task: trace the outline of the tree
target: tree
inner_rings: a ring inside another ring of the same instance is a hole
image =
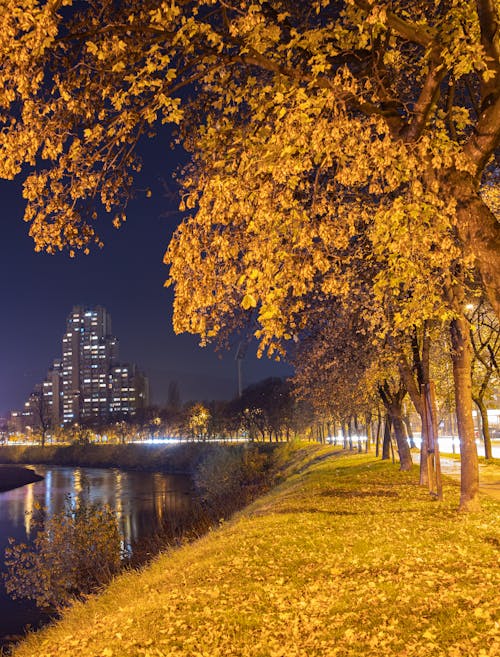
[[[486,459],[492,459],[491,441],[486,403],[493,387],[498,385],[499,379],[498,363],[500,358],[500,328],[498,320],[484,299],[480,299],[476,304],[468,304],[467,308],[471,325],[472,365],[472,398],[479,411],[481,419],[481,426],[484,443]]]
[[[188,416],[188,426],[192,436],[197,439],[207,440],[211,416],[209,409],[203,403],[196,403],[189,409]]]
[[[298,422],[297,413],[297,404],[293,396],[290,382],[277,377],[270,377],[250,385],[243,389],[241,396],[234,399],[228,404],[228,414],[234,418],[238,418],[240,426],[244,428],[251,440],[259,439],[263,441],[267,439],[278,441],[284,438],[289,439],[291,433],[295,431]]]
[[[310,196],[309,215],[325,203],[324,187],[339,195],[328,216],[341,212],[341,220],[352,225],[359,219],[359,208],[377,197],[375,241],[380,249],[389,238],[396,261],[403,259],[403,243],[415,245],[420,229],[429,244],[440,227],[457,234],[469,258],[477,261],[487,293],[498,315],[500,299],[499,228],[495,216],[479,191],[500,138],[500,52],[495,35],[499,9],[492,0],[430,4],[421,0],[372,3],[368,0],[295,3],[285,0],[239,2],[237,7],[211,0],[128,3],[19,0],[4,10],[0,49],[2,53],[0,162],[3,176],[16,176],[25,164],[38,166],[25,182],[26,214],[37,249],[86,248],[95,240],[94,215],[100,204],[109,212],[116,207],[115,224],[121,224],[138,163],[136,149],[142,135],[154,134],[158,122],[183,122],[185,146],[204,150],[203,165],[211,162],[212,178],[237,171],[240,187],[246,171],[264,172],[255,159],[270,163],[285,190],[283,204],[293,211],[293,196]],[[205,179],[189,175],[186,184],[189,206],[203,193],[205,207],[215,191]],[[239,284],[234,301],[253,304],[252,283]],[[183,296],[181,269],[173,267],[178,297]],[[185,105],[186,89],[196,86],[196,102]],[[198,107],[204,118],[199,136],[190,132],[199,120]],[[411,236],[400,234],[405,222],[416,229]],[[227,181],[221,195],[227,197],[231,191]],[[243,273],[251,280],[252,264]],[[190,328],[206,333],[202,324]],[[328,237],[312,234],[309,241]],[[445,249],[453,245],[449,234]]]
[[[0,164],[2,175],[12,178],[26,164],[38,166],[25,182],[26,214],[37,249],[87,248],[97,238],[94,221],[100,203],[119,226],[131,193],[140,137],[154,132],[158,122],[179,122],[179,138],[193,157],[182,178],[184,198],[181,208],[196,210],[175,235],[166,257],[175,291],[174,328],[199,334],[205,343],[253,317],[262,349],[274,350],[305,328],[311,297],[350,297],[357,283],[350,273],[355,242],[365,240],[365,257],[377,265],[371,285],[379,308],[389,308],[391,321],[403,330],[427,320],[451,321],[457,409],[470,486],[476,476],[467,382],[462,375],[468,350],[468,329],[463,317],[464,285],[476,266],[495,312],[500,315],[500,227],[494,214],[499,192],[491,162],[500,141],[500,52],[495,34],[499,10],[492,0],[438,2],[346,0],[295,3],[287,0],[243,1],[236,7],[214,0],[124,3],[101,0],[64,10],[60,1],[17,0],[13,11],[6,12],[2,37]]]
[[[52,411],[51,406],[44,394],[43,385],[39,385],[35,390],[30,399],[30,404],[32,411],[34,427],[32,428],[39,433],[41,446],[44,447],[47,434],[52,426]]]
[[[15,539],[9,539],[9,546],[5,552],[5,563],[7,567],[5,578],[6,591],[15,599],[26,598],[34,600],[37,606],[58,609],[71,604],[76,597],[96,592],[111,581],[114,575],[120,571],[122,558],[121,541],[116,515],[110,507],[89,503],[87,491],[82,499],[74,501],[68,496],[63,510],[48,517],[45,509],[36,509],[32,516],[33,527],[36,532],[31,544],[15,543]]]

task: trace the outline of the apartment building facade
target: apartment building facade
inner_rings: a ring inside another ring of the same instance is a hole
[[[62,339],[62,358],[54,362],[44,382],[36,387],[22,410],[12,414],[13,425],[20,430],[25,430],[27,426],[35,427],[49,422],[51,427],[80,423],[99,426],[116,419],[132,419],[138,412],[149,404],[149,389],[147,377],[133,364],[119,364],[118,340],[112,333],[111,318],[106,309],[100,306],[94,307],[74,306],[66,322],[66,330]]]

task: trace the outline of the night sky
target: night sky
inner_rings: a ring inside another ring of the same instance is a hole
[[[177,381],[183,401],[232,398],[237,390],[236,365],[233,352],[216,353],[213,347],[199,348],[196,336],[174,334],[172,327],[172,307],[173,291],[162,287],[169,271],[162,261],[170,236],[180,220],[172,175],[183,155],[170,151],[168,135],[141,145],[144,167],[137,186],[151,188],[153,194],[149,200],[143,194],[130,203],[126,225],[118,230],[113,229],[107,215],[100,216],[96,227],[105,244],[103,250],[94,250],[89,256],[77,255],[73,260],[66,254],[49,255],[34,252],[32,239],[28,235],[29,225],[23,222],[24,201],[21,195],[21,181],[0,181],[1,209],[3,229],[0,248],[1,312],[0,345],[0,416],[22,405],[35,385],[41,382],[53,360],[61,356],[61,341],[67,316],[74,305],[103,305],[111,315],[114,335],[120,340],[120,361],[136,363],[150,378],[152,403],[163,405],[166,400],[169,381]],[[243,365],[243,386],[269,376],[286,376],[292,371],[286,365],[255,357],[255,348],[249,350]]]

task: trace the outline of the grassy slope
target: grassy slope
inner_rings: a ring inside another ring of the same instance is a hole
[[[377,462],[364,455],[321,459],[328,447],[314,453],[317,460],[223,526],[194,543],[158,557],[144,572],[121,575],[104,594],[69,610],[62,623],[33,636],[15,651],[15,657],[83,656],[87,657],[232,656],[376,656],[482,657],[500,655],[500,621],[498,614],[500,583],[500,530],[497,523],[500,503],[484,498],[482,512],[474,517],[457,516],[458,488],[453,482],[445,487],[446,502],[441,505],[428,501],[425,491],[416,486],[417,473],[400,473],[393,464]]]

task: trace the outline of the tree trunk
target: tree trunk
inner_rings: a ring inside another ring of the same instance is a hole
[[[407,435],[409,442],[411,450],[412,449],[416,448],[416,445],[414,441],[413,431],[412,430],[409,414],[407,412],[407,414],[403,416],[403,420],[406,430]]]
[[[428,376],[428,370],[427,363],[423,363],[419,355],[414,353],[414,363],[413,368],[410,365],[403,352],[401,351],[399,361],[399,371],[414,407],[420,418],[421,424],[420,464],[419,485],[428,486],[427,446],[426,425],[423,415],[424,411],[421,396],[421,386],[425,383]],[[420,373],[416,382],[413,372],[416,369],[421,369]],[[414,352],[418,349],[414,347]],[[415,361],[418,357],[418,362]]]
[[[380,457],[379,456],[380,448],[380,441],[381,431],[382,419],[380,409],[378,409],[377,412],[377,428],[376,433],[375,454],[376,458]]]
[[[474,397],[473,400],[477,406],[479,410],[481,417],[481,422],[485,453],[485,458],[488,460],[492,458],[492,453],[491,440],[489,428],[489,422],[487,413],[487,409],[482,398]]]
[[[456,412],[461,454],[461,493],[459,510],[466,512],[479,510],[480,506],[479,499],[479,480],[478,459],[474,436],[474,428],[472,414],[471,369],[471,348],[469,328],[467,320],[463,316],[451,321],[450,328],[455,396]]]
[[[440,461],[438,437],[438,427],[434,386],[433,381],[422,385],[422,402],[424,410],[424,415],[423,417],[426,440],[427,462],[427,480],[430,494],[434,498],[441,501],[443,498]]]
[[[412,461],[410,449],[406,436],[402,416],[401,406],[395,403],[392,403],[389,411],[394,429],[394,432],[399,455],[400,465],[400,469],[403,471],[409,471],[412,467]]]
[[[366,437],[365,452],[368,453],[371,445],[372,439],[372,422],[371,413],[367,414],[366,415],[366,419],[365,417],[366,425]]]
[[[386,415],[384,427],[384,432],[382,450],[382,460],[390,460],[391,434],[391,419],[387,413]]]
[[[344,421],[342,424],[343,448],[343,449],[347,449],[347,443],[348,437],[347,439],[348,433],[347,426]]]
[[[500,319],[500,224],[496,217],[479,195],[476,183],[468,173],[454,173],[451,177],[450,197],[455,199],[457,203],[457,228],[460,239],[466,251],[475,256],[485,291],[496,314]]]

